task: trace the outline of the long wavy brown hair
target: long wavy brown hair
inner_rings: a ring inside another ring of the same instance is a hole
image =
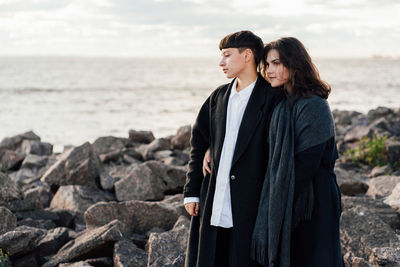
[[[278,51],[279,55],[280,61],[289,71],[290,76],[288,82],[283,86],[287,91],[291,91],[295,98],[304,97],[309,97],[314,94],[318,95],[326,100],[331,92],[331,86],[321,79],[318,71],[307,51],[303,44],[297,39],[293,37],[283,37],[279,39],[266,44],[263,51],[263,60],[260,62],[261,66],[261,74],[268,80],[267,72],[268,64],[266,60],[268,52],[274,49]]]

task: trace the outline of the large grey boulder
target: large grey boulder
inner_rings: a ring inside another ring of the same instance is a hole
[[[152,132],[150,131],[139,131],[131,129],[130,131],[129,129],[129,138],[132,142],[137,143],[142,143],[147,144],[152,142],[155,138]]]
[[[342,198],[343,210],[347,210],[359,206],[366,208],[368,208],[370,212],[376,215],[384,222],[390,226],[393,230],[400,229],[400,214],[394,209],[389,205],[384,203],[382,199],[373,199],[365,195],[363,196],[353,197],[343,196]]]
[[[350,253],[356,257],[361,258],[370,264],[382,266],[398,266],[400,263],[400,251],[399,247],[400,243],[395,231],[376,214],[370,211],[369,208],[359,205],[355,205],[350,208],[344,210],[342,214],[340,232],[341,230],[341,239],[343,255]],[[352,262],[344,262],[351,266]]]
[[[58,227],[47,231],[47,232],[45,236],[38,242],[37,247],[35,250],[36,253],[41,256],[46,256],[54,254],[56,254],[59,249],[66,243],[69,241],[68,228],[62,227]]]
[[[125,177],[115,183],[115,190],[116,196],[119,201],[134,200],[161,200],[166,193],[171,194],[180,192],[185,184],[186,178],[186,168],[181,166],[174,166],[166,165],[156,161],[148,161],[136,167]]]
[[[22,198],[21,194],[20,189],[18,186],[7,174],[0,172],[0,205],[4,206],[8,206],[7,204],[11,201],[20,199]]]
[[[36,249],[38,242],[46,235],[46,230],[27,226],[19,226],[13,230],[6,233],[0,236],[0,247],[8,251],[10,256],[17,257],[21,256],[30,252]]]
[[[25,155],[33,154],[41,156],[47,155],[51,155],[53,150],[53,145],[49,143],[43,142],[36,140],[23,140],[20,150]]]
[[[400,142],[398,141],[390,141],[392,142],[388,142],[388,143],[386,146],[387,151],[387,155],[388,161],[395,165],[398,164],[396,165],[400,164]]]
[[[139,267],[146,266],[148,257],[147,253],[128,240],[122,240],[115,243],[113,257],[114,267]]]
[[[17,169],[21,166],[20,165],[24,159],[24,156],[14,151],[10,150],[0,150],[0,171],[5,171]]]
[[[190,223],[187,217],[181,216],[170,231],[162,233],[152,233],[150,234],[147,246],[149,255],[148,260],[148,266],[157,266],[153,265],[156,260],[160,258],[166,258],[167,262],[171,263],[175,261],[177,258],[182,257],[184,258],[187,244],[188,236],[189,225]],[[163,259],[163,264],[167,263]],[[164,266],[162,265],[158,265],[159,267]]]
[[[48,158],[48,156],[41,156],[32,154],[28,154],[25,158],[22,163],[21,168],[36,169],[36,170],[45,166],[46,166]]]
[[[166,150],[170,149],[171,144],[171,140],[167,138],[158,138],[160,139],[156,139],[149,144],[140,146],[136,149],[143,154],[142,155],[142,156],[144,160],[149,160],[154,159],[154,153],[156,153],[158,151]]]
[[[395,112],[391,109],[386,107],[379,106],[381,107],[377,107],[379,108],[369,110],[367,114],[368,119],[372,122],[373,121],[380,118],[385,117],[394,113]]]
[[[98,202],[105,201],[110,201],[115,199],[111,194],[88,186],[72,185],[60,186],[57,192],[54,196],[50,204],[50,208],[66,209],[80,213],[84,213],[90,206]]]
[[[335,167],[335,173],[337,178],[337,182],[340,190],[343,195],[354,196],[354,195],[363,194],[368,191],[368,185],[360,174],[352,170],[346,170],[339,167]]]
[[[0,143],[0,150],[5,149],[13,150],[17,150],[21,145],[24,140],[33,140],[40,141],[40,137],[35,134],[34,132],[30,131],[28,132],[11,137],[7,137],[3,139]]]
[[[92,206],[85,212],[84,216],[87,228],[92,229],[103,225],[115,219],[123,222],[131,228],[132,232],[140,234],[145,234],[150,230],[154,228],[159,228],[165,231],[171,229],[180,215],[184,215],[186,213],[183,205],[183,196],[182,194],[157,202],[151,202],[134,200],[130,201],[118,202],[98,203]]]
[[[101,137],[95,140],[95,141],[92,145],[93,149],[97,155],[105,154],[116,151],[122,151],[130,142],[130,140],[126,138],[121,138],[110,136],[104,136],[106,137]]]
[[[186,125],[179,128],[176,135],[171,139],[171,148],[174,149],[178,149],[182,150],[190,146],[191,130],[191,125]]]
[[[14,214],[8,209],[6,207],[0,206],[0,235],[9,231],[13,230],[17,225],[17,216]]]
[[[113,252],[114,242],[128,238],[131,233],[126,225],[117,220],[115,220],[103,226],[95,229],[86,231],[73,240],[64,245],[49,261],[41,267],[54,267],[61,263],[65,263],[74,261],[78,259],[83,259],[92,258],[98,256],[98,257],[111,256]]]
[[[398,210],[399,212],[400,210],[400,182],[398,182],[394,189],[393,189],[391,193],[384,201],[385,203]],[[400,230],[400,227],[399,228]]]
[[[376,177],[374,178],[369,180],[368,183],[369,187],[367,192],[366,194],[374,198],[380,198],[389,196],[392,192],[392,191],[397,184],[400,183],[400,176],[391,176],[385,175],[383,176]]]
[[[98,187],[98,178],[101,172],[101,163],[97,155],[90,144],[87,142],[82,145],[67,151],[48,169],[41,179],[41,181],[53,185],[84,185],[92,187]]]

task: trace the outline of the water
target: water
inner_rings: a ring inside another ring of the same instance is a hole
[[[57,57],[2,57],[0,61],[0,139],[27,131],[32,130],[46,141],[56,145],[79,145],[86,141],[93,142],[97,137],[109,135],[127,137],[129,129],[144,130],[151,130],[159,137],[175,134],[178,127],[187,124],[192,124],[202,103],[217,86],[228,81],[218,67],[218,58],[212,59],[168,58],[160,59],[138,58],[79,58]],[[332,109],[367,111],[378,106],[400,107],[400,61],[385,59],[318,59],[316,64],[320,71],[321,77],[331,84],[333,90],[329,100]]]

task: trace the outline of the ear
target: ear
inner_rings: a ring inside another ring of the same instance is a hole
[[[249,62],[254,55],[253,54],[252,50],[250,49],[246,49],[245,52],[245,56],[246,62]]]

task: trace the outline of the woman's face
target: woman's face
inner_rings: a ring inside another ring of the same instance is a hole
[[[279,57],[279,53],[277,50],[273,49],[268,52],[267,57],[267,75],[271,84],[272,87],[277,87],[283,85],[289,81],[290,74],[288,69],[282,64]]]

